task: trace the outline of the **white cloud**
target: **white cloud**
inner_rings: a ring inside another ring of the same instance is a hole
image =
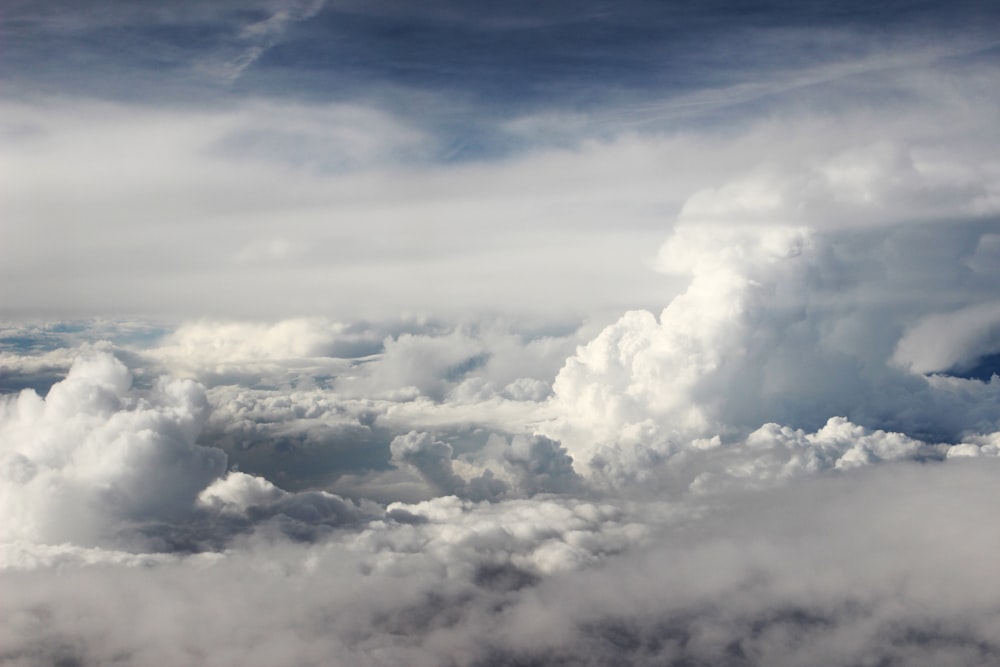
[[[190,510],[198,493],[225,470],[226,457],[223,451],[200,446],[195,442],[208,408],[203,388],[190,381],[159,381],[149,393],[130,392],[132,378],[124,365],[105,352],[77,358],[66,378],[53,386],[44,399],[30,390],[3,398],[0,437],[4,461],[3,510],[3,539],[50,543],[69,541],[82,545],[101,544],[115,539],[115,532],[133,522],[179,519]]]
[[[679,227],[660,253],[664,262],[693,274],[689,288],[666,307],[658,319],[647,311],[631,311],[572,356],[554,381],[556,407],[565,411],[567,425],[584,432],[574,438],[578,441],[590,436],[595,443],[625,437],[629,432],[640,438],[708,436],[726,430],[725,396],[746,366],[757,364],[755,345],[775,345],[790,316],[783,311],[800,307],[798,290],[804,289],[808,235],[802,229],[777,227],[729,228],[722,229],[684,224]]]
[[[522,659],[601,663],[612,655],[632,661],[717,660],[733,645],[774,665],[815,654],[850,663],[875,654],[917,665],[925,653],[945,662],[992,656],[994,580],[983,577],[990,532],[981,530],[995,499],[996,429],[969,433],[959,445],[937,444],[887,430],[871,430],[840,416],[811,431],[770,422],[739,437],[663,438],[664,426],[637,422],[615,440],[568,447],[543,435],[494,434],[476,444],[467,429],[488,423],[500,397],[389,400],[348,397],[327,389],[257,389],[221,384],[207,392],[191,380],[160,379],[149,388],[135,388],[126,367],[105,352],[82,357],[44,399],[30,392],[3,398],[0,439],[5,454],[0,608],[11,619],[0,637],[3,661],[102,663],[116,655],[137,666],[197,654],[203,662],[268,661],[433,664],[462,655],[469,663]],[[383,439],[385,461],[417,472],[423,492],[398,471],[372,471],[343,484],[359,493],[352,501],[323,488],[282,489],[281,456],[308,462],[302,450],[269,449],[260,460],[271,466],[269,478],[225,469],[225,453],[198,445],[199,440],[254,432],[271,445],[308,433],[315,451],[340,465]],[[164,342],[167,351],[185,341],[204,352],[192,365],[202,373],[214,364],[287,365],[331,343],[302,333],[330,329],[296,322],[281,325],[191,326]],[[739,232],[734,243],[750,241],[735,265],[759,279],[729,294],[757,308],[772,295],[763,282],[816,251],[796,233],[762,241]],[[923,379],[901,373],[973,404],[997,387],[955,378]],[[701,358],[735,359],[724,336]],[[642,337],[618,339],[619,350],[649,349]],[[507,416],[523,429],[540,405]],[[438,421],[433,433],[402,430],[421,421]],[[155,620],[128,625],[141,609],[155,610]],[[968,568],[941,568],[959,556]],[[695,338],[706,326],[672,334]],[[753,325],[752,308],[734,311]],[[927,638],[932,630],[949,636],[943,643]],[[736,348],[752,328],[736,329]],[[187,557],[157,550],[204,551]],[[364,492],[378,490],[380,503],[364,499]],[[153,347],[145,358],[171,358]],[[695,271],[717,271],[706,259]],[[448,423],[449,410],[466,417]]]
[[[990,225],[968,206],[990,184],[981,171],[927,166],[896,146],[876,144],[808,162],[797,169],[762,166],[722,187],[697,192],[687,201],[658,257],[659,269],[690,277],[686,290],[669,300],[659,317],[648,311],[630,311],[571,356],[554,381],[551,405],[558,418],[541,429],[565,443],[579,467],[608,447],[635,450],[632,472],[698,438],[741,439],[765,422],[815,429],[832,416],[843,415],[867,427],[900,430],[919,438],[958,441],[965,432],[998,428],[986,415],[997,406],[996,386],[973,381],[914,378],[899,370],[900,365],[921,372],[971,365],[995,350],[995,281],[962,257],[989,246]],[[918,204],[924,196],[933,200],[933,206]]]
[[[925,373],[968,370],[982,357],[1000,352],[1000,302],[989,302],[967,307],[954,312],[929,315],[919,321],[904,334],[897,346],[892,361],[916,373]]]
[[[943,217],[972,218],[997,214],[1000,209],[984,205],[988,194],[997,187],[996,176],[990,166],[961,155],[923,151],[907,144],[881,141],[872,144],[855,146],[832,154],[799,158],[794,164],[762,163],[745,176],[723,186],[698,191],[689,198],[681,212],[681,220],[701,224],[724,224],[809,225],[813,227],[868,227],[904,223],[909,224],[938,220]]]
[[[249,508],[272,504],[289,495],[265,479],[236,471],[233,471],[215,481],[199,493],[197,503],[223,513],[244,514]]]
[[[350,361],[334,358],[339,343],[356,339],[344,332],[347,326],[319,319],[300,318],[271,323],[195,321],[181,324],[154,347],[139,351],[142,356],[175,375],[191,377],[213,384],[261,381],[271,384],[286,384],[296,381],[307,381],[312,377],[343,372],[350,366]]]
[[[18,314],[149,313],[178,317],[169,327],[126,319],[0,328],[0,664],[252,665],[815,664],[994,665],[1000,661],[995,514],[1000,443],[1000,382],[955,377],[1000,351],[996,71],[952,63],[983,43],[943,49],[918,37],[886,42],[835,31],[817,35],[851,56],[641,104],[470,120],[464,99],[376,87],[366,103],[278,102],[232,96],[223,106],[196,110],[185,99],[161,108],[35,95],[0,104],[0,312]],[[194,18],[224,35],[199,72],[230,83],[324,4],[282,0],[263,7],[197,8]],[[461,133],[436,115],[444,109],[507,153],[455,156]],[[62,36],[131,26],[154,10],[129,10],[123,18],[65,19]],[[801,44],[802,32],[753,31],[741,45]],[[182,19],[163,7],[168,27]]]
[[[229,50],[235,50],[236,54],[219,54],[214,59],[201,63],[197,69],[229,84],[233,83],[265,52],[280,42],[290,24],[310,19],[317,15],[323,8],[326,0],[281,0],[268,3],[272,12],[268,18],[243,27],[239,32]]]

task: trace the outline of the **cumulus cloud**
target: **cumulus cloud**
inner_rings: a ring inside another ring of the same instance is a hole
[[[303,664],[442,664],[604,663],[613,658],[640,665],[684,661],[793,664],[814,655],[847,665],[868,659],[989,664],[996,656],[990,580],[984,554],[992,551],[983,513],[995,504],[996,428],[973,429],[969,411],[960,414],[967,434],[951,444],[834,417],[811,429],[769,422],[741,431],[726,428],[734,403],[706,404],[697,381],[714,373],[731,382],[777,348],[758,332],[789,293],[775,284],[789,272],[800,277],[817,253],[817,236],[792,229],[769,235],[753,229],[734,231],[729,261],[694,261],[688,271],[711,286],[687,291],[669,316],[628,315],[642,324],[626,331],[620,322],[597,336],[613,342],[614,355],[592,356],[585,344],[561,371],[551,403],[447,391],[437,399],[339,394],[336,386],[251,388],[229,383],[247,376],[208,372],[217,384],[207,391],[193,380],[162,378],[137,387],[125,366],[105,351],[85,353],[43,399],[30,390],[3,397],[0,441],[4,447],[2,607],[6,616],[0,661],[13,665],[68,660],[94,665],[116,658],[136,666],[194,655],[207,662],[291,660]],[[622,370],[621,361],[665,342],[689,351],[646,358],[693,366],[688,383],[675,368],[656,402],[639,397],[597,416],[635,415],[640,421],[614,438],[564,441],[525,430],[528,415],[567,433],[561,381],[576,358],[625,381],[655,369],[647,361]],[[309,337],[316,324],[290,323],[282,326],[182,327],[133,358],[170,360],[180,342],[191,340],[193,375],[227,364],[247,364],[272,381],[292,368],[305,375],[322,366],[298,363],[328,354],[337,334]],[[990,413],[996,384],[939,375],[926,378],[887,366],[882,376],[915,382],[898,405],[937,391]],[[521,432],[493,430],[469,408],[490,411],[498,401],[535,406],[509,415]],[[325,459],[354,499],[307,471]],[[669,420],[689,404],[708,418],[680,429]],[[262,469],[225,471],[242,446]],[[670,333],[649,333],[673,317],[693,325]],[[141,609],[157,609],[155,622],[128,625]]]
[[[531,436],[517,435],[512,438],[510,448],[504,452],[504,458],[509,466],[517,488],[523,493],[530,495],[542,492],[555,493],[564,493],[581,490],[582,486],[579,478],[573,468],[571,458],[561,443],[541,435],[536,434]]]
[[[53,385],[44,398],[29,389],[3,398],[0,408],[0,439],[4,485],[2,497],[3,542],[53,545],[65,543],[86,547],[114,546],[131,549],[200,548],[199,544],[223,544],[231,536],[266,520],[280,532],[309,540],[321,527],[361,522],[381,514],[382,510],[372,503],[353,503],[325,491],[286,492],[263,478],[236,471],[224,476],[229,456],[222,449],[200,444],[210,406],[204,388],[191,380],[158,379],[147,391],[132,388],[132,376],[123,364],[108,353],[95,352],[77,357],[65,378]]]
[[[100,19],[17,10],[15,59],[50,28],[66,39],[158,23],[147,65],[168,97],[187,78],[227,83],[228,99],[210,105],[179,95],[163,108],[135,100],[50,96],[44,76],[2,106],[0,308],[18,316],[145,312],[177,318],[168,324],[122,319],[0,324],[0,665],[73,664],[628,665],[994,665],[1000,658],[995,519],[1000,451],[1000,377],[991,376],[1000,348],[996,74],[987,29],[938,37],[919,31],[781,28],[711,33],[749,57],[735,68],[683,68],[689,84],[637,86],[631,72],[586,105],[530,63],[526,86],[560,91],[548,103],[498,99],[494,80],[463,96],[463,73],[441,68],[436,37],[462,26],[506,45],[529,25],[533,44],[566,45],[537,38],[553,27],[576,40],[591,18],[555,23],[438,8],[401,32],[397,7],[284,1],[197,9],[193,20],[161,6]],[[587,27],[587,71],[617,46],[594,47]],[[646,9],[628,9],[641,54]],[[693,55],[669,50],[664,81]],[[774,53],[803,55],[803,65],[773,64]],[[354,51],[356,35],[372,36],[374,45]],[[358,82],[388,68],[397,78]]]
[[[796,172],[760,169],[719,189],[697,193],[687,201],[657,260],[661,270],[688,276],[689,285],[656,316],[650,311],[629,311],[570,357],[554,382],[553,407],[559,418],[543,428],[563,441],[579,464],[597,455],[604,444],[634,450],[636,470],[646,457],[703,438],[740,439],[766,421],[813,429],[839,414],[867,427],[897,429],[917,438],[958,442],[966,432],[997,429],[997,422],[984,416],[997,405],[996,384],[974,380],[923,378],[905,372],[962,371],[995,351],[995,298],[979,270],[963,263],[961,254],[988,244],[989,226],[966,206],[982,189],[941,184],[953,194],[945,196],[931,183],[939,173],[929,168],[927,177],[897,151],[881,147],[838,155]],[[895,191],[900,187],[932,192],[939,216],[950,215],[963,223],[936,223],[897,207],[914,198]],[[935,284],[948,298],[912,298],[908,293],[918,287],[933,291]],[[957,299],[969,305],[943,315],[938,308]],[[947,250],[930,249],[929,239],[938,239]]]
[[[393,463],[412,467],[438,492],[445,495],[453,495],[464,489],[465,481],[454,473],[451,460],[453,451],[451,447],[445,443],[434,439],[430,434],[411,431],[410,433],[395,437],[390,445]]]
[[[235,471],[217,480],[203,490],[198,496],[198,503],[224,513],[242,514],[252,507],[258,507],[271,504],[290,495],[265,479]]]
[[[515,435],[508,442],[503,438],[494,435],[481,452],[473,456],[473,461],[453,460],[454,448],[427,433],[412,431],[394,438],[390,446],[393,464],[411,468],[419,474],[437,495],[453,495],[478,501],[520,497],[530,497],[541,493],[552,494],[563,494],[586,491],[583,481],[574,471],[571,458],[559,442],[541,435]],[[471,474],[464,477],[456,472],[456,464]]]
[[[183,323],[170,332],[154,347],[141,350],[145,358],[174,375],[191,377],[211,385],[223,384],[258,385],[286,385],[304,381],[308,386],[314,377],[335,375],[350,367],[350,362],[336,357],[360,338],[345,331],[345,325],[318,319],[301,318],[270,323],[201,321]]]
[[[30,389],[3,399],[0,432],[4,458],[4,539],[46,543],[72,542],[89,546],[113,538],[113,532],[129,522],[176,520],[190,509],[198,493],[226,469],[225,453],[195,443],[208,408],[203,388],[190,381],[163,380],[142,395],[130,391],[132,378],[125,366],[107,353],[77,358],[65,379],[54,385],[43,399]]]

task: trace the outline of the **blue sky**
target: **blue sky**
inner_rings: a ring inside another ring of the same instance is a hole
[[[823,84],[864,85],[864,75],[905,64],[907,60],[886,62],[903,50],[938,68],[995,57],[996,8],[989,2],[801,3],[795,2],[711,3],[422,3],[419,8],[402,3],[303,2],[201,3],[191,7],[164,3],[11,3],[4,16],[4,76],[9,96],[56,95],[169,105],[235,105],[257,97],[315,103],[364,101],[392,110],[440,133],[446,155],[476,159],[514,148],[497,135],[496,123],[542,111],[623,114],[640,128],[737,119],[789,95],[816,96],[814,76]],[[671,114],[648,109],[703,91],[718,91],[759,83],[760,92]]]

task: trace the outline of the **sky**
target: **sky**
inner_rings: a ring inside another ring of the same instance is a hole
[[[1000,662],[1000,583],[994,563],[1000,458],[1000,7],[990,2],[482,1],[4,2],[0,6],[0,583],[0,666],[69,665],[724,665],[994,665]]]

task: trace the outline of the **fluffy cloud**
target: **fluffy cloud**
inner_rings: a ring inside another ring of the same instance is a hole
[[[543,492],[554,493],[566,493],[582,489],[581,481],[573,469],[572,460],[561,443],[541,435],[536,434],[531,436],[517,435],[512,438],[510,448],[504,452],[504,458],[516,486],[521,492],[530,495]]]
[[[959,441],[965,433],[996,430],[997,384],[972,380],[924,377],[918,373],[966,369],[997,348],[995,282],[966,256],[989,244],[990,226],[974,201],[994,185],[980,171],[921,164],[904,152],[878,145],[871,149],[845,152],[796,172],[773,168],[759,169],[719,189],[697,193],[689,199],[658,258],[661,269],[689,277],[687,289],[671,300],[658,317],[649,311],[630,311],[570,357],[554,382],[553,408],[560,417],[544,429],[564,442],[578,463],[588,461],[607,443],[648,453],[636,456],[636,470],[650,451],[668,451],[702,438],[741,439],[764,422],[776,422],[813,430],[837,414],[867,427],[897,429],[917,438]],[[918,192],[931,197],[939,208],[933,215],[961,222],[924,220],[907,208]],[[955,300],[968,305],[942,315],[941,307]],[[917,288],[933,296],[912,298]]]
[[[453,460],[454,448],[429,434],[412,431],[407,434],[395,437],[390,445],[393,464],[413,469],[420,475],[436,495],[452,495],[479,501],[518,497],[530,497],[540,493],[561,494],[586,491],[582,480],[574,471],[572,459],[560,443],[541,435],[515,435],[508,442],[494,434],[482,451],[472,456],[473,462]],[[456,472],[456,463],[471,474],[467,479]]]
[[[431,434],[412,432],[394,438],[391,444],[392,461],[398,465],[405,465],[414,468],[434,490],[443,495],[456,495],[463,491],[466,484],[464,480],[454,473],[451,460],[453,451],[451,447],[445,443],[434,439]]]
[[[265,506],[286,498],[289,494],[263,478],[235,471],[212,483],[198,495],[198,503],[223,513],[244,514],[249,508]]]
[[[938,392],[955,400],[966,434],[958,444],[939,443],[833,416],[812,430],[772,422],[742,431],[724,429],[735,404],[701,404],[700,378],[717,373],[731,384],[775,347],[753,347],[782,292],[775,284],[787,271],[800,272],[817,253],[815,237],[793,230],[770,236],[754,230],[733,232],[734,258],[715,266],[707,259],[690,270],[712,287],[678,296],[672,317],[701,323],[649,341],[655,318],[612,340],[618,353],[638,354],[668,341],[692,353],[646,357],[699,369],[655,401],[624,403],[641,421],[610,439],[560,441],[523,429],[545,411],[560,418],[562,370],[552,405],[523,402],[519,433],[492,431],[471,416],[499,406],[495,393],[373,399],[339,394],[335,388],[250,388],[221,383],[207,391],[192,380],[160,379],[136,388],[125,365],[103,351],[83,355],[43,399],[30,390],[3,398],[0,440],[4,447],[2,611],[13,622],[4,626],[0,662],[13,665],[67,660],[96,665],[114,658],[136,666],[198,655],[201,662],[327,664],[331,658],[352,664],[522,664],[526,661],[602,664],[613,657],[638,665],[683,661],[794,664],[816,654],[847,665],[868,659],[989,664],[1000,649],[992,643],[997,625],[984,555],[994,548],[981,528],[995,502],[996,429],[989,427],[994,384],[945,376],[926,378],[886,366],[882,376],[914,381],[899,405]],[[256,329],[259,347],[216,346],[218,364],[248,364],[270,378],[313,371],[295,360],[316,350],[267,345],[268,327]],[[227,456],[248,441],[262,470],[225,472]],[[674,432],[668,418],[688,402],[710,418]],[[354,501],[305,472],[323,459]],[[619,373],[607,358],[590,357],[591,367]],[[134,626],[139,609],[156,609],[156,619]],[[196,373],[213,368],[209,344]],[[169,359],[154,346],[135,357]],[[977,431],[971,404],[987,413]],[[958,556],[967,568],[945,567]],[[565,430],[565,422],[538,421]]]
[[[339,660],[351,664],[520,664],[530,661],[602,665],[613,659],[642,665],[685,661],[788,665],[821,657],[834,664],[859,664],[869,659],[910,664],[991,664],[999,654],[995,593],[999,584],[988,561],[999,546],[993,531],[981,531],[997,501],[996,464],[873,467],[761,494],[735,496],[706,514],[658,503],[636,505],[538,500],[477,505],[451,498],[390,507],[391,518],[308,545],[254,538],[225,553],[130,561],[109,551],[98,560],[84,552],[48,555],[61,563],[57,579],[45,567],[3,571],[3,661],[11,665],[68,660],[95,665],[114,659],[135,666],[197,658],[209,664],[268,664],[277,658],[307,665]]]
[[[5,484],[3,490],[4,539],[48,543],[67,541],[87,545],[114,538],[114,531],[131,522],[175,520],[190,510],[198,493],[225,470],[226,456],[222,451],[195,444],[208,408],[203,388],[190,381],[161,380],[147,393],[130,392],[132,377],[122,363],[106,353],[77,358],[65,379],[53,386],[44,399],[31,390],[3,398],[0,426]]]
[[[693,278],[687,291],[674,299],[657,319],[647,311],[631,311],[571,357],[555,381],[556,400],[600,440],[617,437],[650,437],[659,420],[681,436],[713,434],[723,427],[711,403],[725,396],[711,396],[730,382],[753,351],[749,344],[761,326],[776,332],[782,326],[760,313],[769,301],[782,298],[781,285],[796,284],[804,261],[800,258],[808,237],[796,229],[707,230],[700,227],[681,227],[665,248],[664,254],[687,255]]]
[[[132,376],[121,362],[105,352],[78,356],[65,379],[55,383],[43,399],[30,389],[4,397],[0,405],[0,447],[4,482],[0,505],[4,517],[2,540],[9,543],[119,547],[134,549],[197,549],[206,544],[224,544],[230,536],[265,522],[280,533],[308,540],[325,527],[364,521],[381,515],[382,509],[370,502],[353,503],[328,492],[313,490],[291,493],[262,478],[237,471],[224,476],[228,459],[224,450],[199,444],[210,407],[203,387],[192,381],[161,378],[148,390],[132,389]]]
[[[184,14],[159,6],[93,12],[15,9],[12,100],[1,105],[0,311],[16,316],[143,312],[180,318],[170,325],[118,319],[0,327],[0,664],[412,665],[643,664],[798,665],[995,665],[1000,659],[995,517],[1000,436],[1000,377],[989,377],[997,358],[1000,194],[993,17],[949,8],[949,34],[931,34],[937,10],[920,9],[868,31],[884,13],[795,11],[768,29],[701,25],[703,15],[624,7],[628,54],[592,22],[520,11],[432,8],[414,32],[394,29],[409,12],[390,6],[271,0],[259,5],[214,4]],[[444,41],[459,26],[502,47],[530,33],[527,52],[490,51],[457,65]],[[108,66],[130,99],[100,100]],[[89,99],[46,93],[73,75]],[[144,35],[141,65],[112,62]],[[50,58],[55,43],[69,60],[89,63],[74,73]],[[223,82],[228,97],[210,105],[203,87]],[[558,53],[556,73],[536,65]]]

